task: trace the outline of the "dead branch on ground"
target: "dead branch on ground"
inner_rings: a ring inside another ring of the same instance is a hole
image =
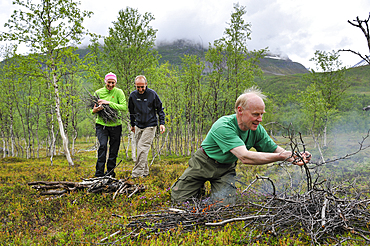
[[[122,179],[118,180],[109,176],[99,177],[95,178],[85,179],[81,182],[55,181],[37,181],[29,182],[28,185],[40,192],[40,195],[59,195],[73,191],[82,190],[87,190],[88,193],[114,193],[113,198],[114,200],[118,194],[124,194],[129,198],[135,194],[143,191],[147,188],[143,185],[139,184],[135,184],[134,182],[127,179]]]

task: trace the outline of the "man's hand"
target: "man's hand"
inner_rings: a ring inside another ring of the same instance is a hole
[[[160,125],[160,132],[162,135],[165,131],[165,126],[164,125]]]
[[[102,110],[103,110],[103,108],[102,104],[97,105],[95,104],[93,108],[93,112],[94,114]]]
[[[111,102],[103,99],[99,99],[98,101],[99,105],[104,104],[110,105],[108,104]]]
[[[302,152],[298,154],[298,153],[294,155],[293,154],[294,161],[293,159],[292,164],[294,164],[300,166],[301,166],[308,163],[311,159],[312,155],[307,151],[303,152]]]
[[[289,161],[291,162],[295,159],[291,158],[292,154],[292,152],[291,151],[287,151],[283,149],[281,150],[283,151],[279,152],[279,157],[280,155],[282,159],[279,160]]]

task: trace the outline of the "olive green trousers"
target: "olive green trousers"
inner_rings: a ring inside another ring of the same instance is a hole
[[[209,181],[211,185],[211,202],[219,202],[225,205],[235,203],[236,193],[235,179],[236,173],[236,162],[231,164],[225,164],[215,163],[215,161],[207,156],[201,149],[198,149],[189,160],[189,166],[178,180],[171,186],[171,200],[174,202],[181,202],[190,201],[194,198],[200,198],[202,189],[206,181]]]

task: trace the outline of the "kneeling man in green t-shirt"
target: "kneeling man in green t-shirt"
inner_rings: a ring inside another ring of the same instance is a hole
[[[199,198],[205,182],[210,180],[211,186],[211,197],[213,202],[221,202],[226,205],[235,203],[236,188],[235,184],[236,168],[236,163],[238,159],[244,164],[255,165],[261,165],[279,161],[288,161],[300,166],[310,161],[311,155],[309,152],[301,153],[302,158],[297,159],[291,152],[284,149],[276,144],[269,136],[266,131],[260,123],[265,112],[265,105],[263,100],[267,97],[258,89],[252,87],[239,96],[235,104],[236,114],[220,117],[212,126],[206,137],[202,143],[201,148],[196,151],[189,161],[189,166],[178,180],[171,186],[171,197],[173,202],[182,202],[189,201],[194,198]],[[249,151],[253,146],[257,151]]]

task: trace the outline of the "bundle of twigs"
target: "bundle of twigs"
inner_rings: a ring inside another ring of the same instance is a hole
[[[98,116],[102,118],[105,123],[113,122],[120,118],[117,110],[113,109],[107,104],[102,104],[103,109],[97,112]],[[87,107],[92,109],[95,105],[98,105],[99,95],[93,95],[89,92],[87,91],[89,96],[84,99],[87,105]]]
[[[27,183],[34,189],[39,190],[41,195],[61,195],[68,192],[78,190],[87,190],[88,193],[114,193],[113,199],[120,194],[125,194],[129,198],[136,193],[144,191],[147,188],[143,185],[139,184],[135,184],[134,182],[127,179],[122,179],[118,180],[109,176],[95,178],[85,179],[81,182],[54,181],[36,181]]]
[[[129,237],[132,239],[145,235],[148,237],[166,232],[170,232],[173,230],[180,229],[184,232],[188,232],[193,230],[198,226],[203,226],[214,221],[226,218],[231,218],[235,216],[241,216],[249,213],[248,207],[244,205],[226,206],[221,206],[217,203],[210,203],[207,199],[203,200],[198,200],[194,199],[191,203],[186,203],[162,210],[149,212],[144,214],[128,217],[129,223],[124,226],[129,231],[126,235],[112,243],[118,243],[121,239]],[[113,216],[124,218],[121,215],[113,214]],[[104,241],[109,238],[105,238],[101,240]]]

